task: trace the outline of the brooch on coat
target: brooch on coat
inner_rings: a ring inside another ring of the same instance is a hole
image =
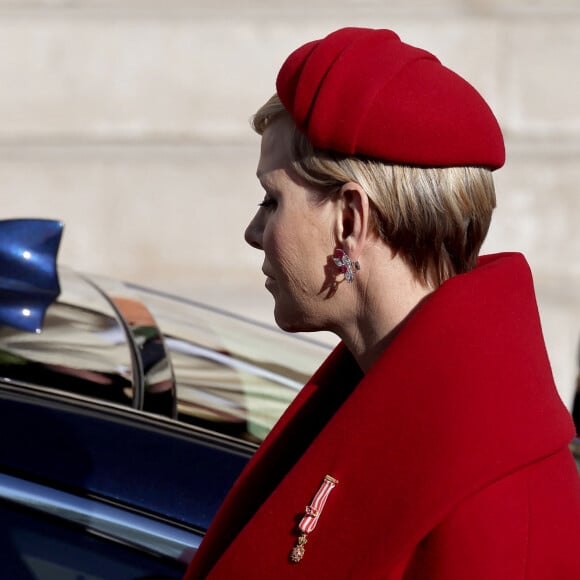
[[[299,523],[298,528],[300,533],[295,545],[290,552],[289,558],[292,563],[296,563],[300,562],[304,555],[308,535],[314,530],[330,493],[338,483],[338,480],[329,475],[326,475],[320,487],[314,496],[310,504],[306,506],[304,515]]]

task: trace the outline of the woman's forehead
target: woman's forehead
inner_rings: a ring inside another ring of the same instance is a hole
[[[267,127],[262,135],[260,157],[257,170],[257,176],[261,181],[267,174],[279,169],[286,170],[290,167],[292,159],[291,149],[292,121],[286,117],[281,116],[272,121]]]

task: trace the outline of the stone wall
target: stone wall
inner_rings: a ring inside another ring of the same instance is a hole
[[[254,178],[259,139],[248,130],[247,118],[274,91],[274,77],[283,59],[294,47],[344,25],[358,25],[394,28],[405,41],[433,51],[444,63],[470,80],[490,102],[505,131],[508,155],[507,165],[496,174],[499,206],[486,247],[487,251],[520,250],[526,254],[534,271],[547,342],[560,392],[569,405],[577,366],[580,323],[580,3],[576,0],[414,0],[396,3],[379,0],[296,0],[291,3],[272,0],[0,0],[0,177],[4,217],[38,216],[63,219],[67,226],[61,254],[62,262],[89,272],[102,273],[178,292],[270,321],[271,299],[262,289],[261,257],[242,242],[243,230],[262,195]]]

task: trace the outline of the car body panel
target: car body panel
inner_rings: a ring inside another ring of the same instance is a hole
[[[201,536],[164,522],[140,515],[90,497],[81,496],[4,474],[0,474],[0,499],[33,510],[68,521],[92,532],[132,545],[141,550],[186,563],[190,560],[190,554],[199,546]]]
[[[2,429],[12,434],[12,439],[0,443],[0,465],[4,466],[4,471],[26,476],[31,481],[48,484],[54,487],[99,496],[124,505],[183,523],[200,530],[206,529],[224,497],[253,451],[252,446],[191,427],[182,428],[120,409],[99,407],[62,400],[56,396],[39,398],[22,393],[1,390]],[[22,417],[27,417],[27,423],[22,422]]]

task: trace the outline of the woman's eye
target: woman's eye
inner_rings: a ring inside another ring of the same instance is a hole
[[[275,206],[276,202],[273,198],[269,197],[265,197],[258,205],[260,206],[258,207],[268,208],[274,206]]]

